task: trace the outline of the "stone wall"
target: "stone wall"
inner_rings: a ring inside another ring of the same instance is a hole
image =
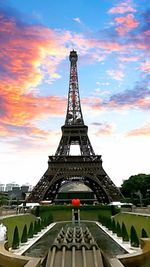
[[[3,267],[35,267],[39,267],[41,266],[40,261],[41,263],[41,259],[37,258],[32,258],[24,256],[20,256],[13,254],[6,249],[8,249],[8,245],[7,242],[1,242],[0,245],[0,266]]]
[[[132,253],[127,255],[127,254],[122,255],[117,257],[125,267],[131,267],[135,266],[148,267],[150,266],[150,238],[143,238],[139,241],[141,241],[141,252]]]

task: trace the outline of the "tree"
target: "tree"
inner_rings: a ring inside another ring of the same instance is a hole
[[[25,223],[23,230],[21,238],[21,243],[23,243],[27,242],[27,227]]]
[[[130,240],[131,246],[135,247],[139,247],[139,240],[135,229],[134,226],[131,226],[130,235]]]
[[[37,206],[35,209],[35,216],[38,217],[40,216],[40,206]]]
[[[17,249],[19,246],[19,236],[18,227],[16,226],[14,230],[13,240],[12,245],[12,249]]]
[[[34,226],[34,234],[37,234],[38,232],[38,228],[37,221],[35,219]]]
[[[147,238],[148,236],[148,235],[144,228],[142,228],[141,235],[142,238]]]
[[[33,222],[31,222],[28,233],[28,238],[32,238],[34,233],[33,224]]]
[[[37,231],[40,232],[41,230],[41,219],[38,219],[37,224]]]
[[[117,226],[116,229],[118,238],[119,237],[121,237],[122,236],[121,229],[119,222],[117,222]]]
[[[113,233],[116,233],[117,229],[116,228],[116,224],[114,219],[113,217],[112,224],[112,229]]]
[[[9,200],[8,197],[2,194],[0,194],[0,206],[7,205]]]
[[[126,227],[124,223],[122,223],[122,237],[123,241],[129,241],[129,235],[128,235]]]
[[[124,196],[127,197],[131,198],[133,196],[139,197],[138,194],[140,193],[142,194],[142,198],[146,198],[147,197],[148,189],[150,190],[150,174],[146,175],[147,174],[140,174],[132,176],[127,180],[125,180],[121,186],[121,191]]]

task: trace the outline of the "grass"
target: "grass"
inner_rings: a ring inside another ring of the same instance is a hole
[[[111,209],[104,206],[95,206],[89,205],[77,207],[75,207],[64,205],[54,205],[50,206],[40,207],[40,215],[42,218],[47,217],[52,214],[53,220],[54,222],[61,221],[71,221],[72,219],[72,209],[79,208],[80,210],[80,216],[81,220],[87,220],[98,221],[98,216],[100,215],[104,215],[110,217],[111,215]],[[4,218],[0,220],[0,223],[2,223],[7,227],[8,243],[10,247],[12,244],[13,237],[15,226],[17,226],[19,231],[19,238],[21,239],[22,234],[25,223],[27,226],[27,231],[29,230],[30,224],[30,223],[35,221],[36,218],[34,214],[23,214],[25,215],[13,216]]]
[[[21,237],[25,223],[27,226],[27,232],[29,229],[30,223],[35,221],[36,217],[34,215],[30,214],[23,214],[25,215],[13,216],[4,218],[0,220],[0,223],[2,223],[7,227],[7,231],[8,241],[9,246],[11,246],[13,238],[13,237],[15,226],[18,226],[19,234],[19,239],[21,239]]]
[[[110,217],[111,215],[111,209],[106,207],[105,208],[101,206],[93,206],[89,205],[85,206],[76,207],[64,205],[52,205],[54,206],[40,207],[39,213],[41,217],[47,217],[49,213],[50,214],[51,214],[53,218],[53,221],[71,221],[72,219],[72,209],[80,209],[80,216],[81,220],[89,220],[98,221],[98,217],[100,214],[103,215]]]
[[[130,235],[130,231],[132,224],[135,227],[137,234],[140,239],[142,230],[143,227],[146,232],[150,238],[150,217],[146,216],[133,214],[125,213],[120,213],[114,216],[115,222],[119,222],[121,226],[123,221],[127,229],[128,234]]]

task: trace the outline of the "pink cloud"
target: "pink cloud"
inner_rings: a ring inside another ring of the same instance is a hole
[[[91,124],[99,128],[98,129],[96,132],[96,136],[107,135],[112,135],[114,131],[114,125],[110,124],[103,122],[105,123],[93,123]]]
[[[105,40],[94,38],[89,38],[81,34],[72,33],[68,31],[57,32],[42,26],[29,25],[18,23],[14,17],[8,18],[1,14],[0,19],[0,31],[1,35],[0,50],[0,58],[1,64],[0,68],[1,74],[1,86],[0,97],[1,111],[0,118],[1,126],[0,131],[2,135],[11,128],[6,125],[11,124],[14,131],[18,125],[18,127],[26,127],[28,131],[34,132],[34,134],[45,134],[45,132],[35,127],[34,122],[45,116],[62,116],[64,111],[66,108],[66,99],[63,97],[51,96],[45,97],[41,96],[37,96],[38,87],[43,81],[52,82],[60,77],[57,68],[60,63],[68,54],[72,46],[76,47],[82,56],[92,50],[91,60],[103,61],[107,54],[114,52],[126,51],[129,49],[146,49],[148,45],[143,43],[133,44],[127,44],[123,45],[116,41],[112,40]],[[100,98],[84,99],[82,101],[87,108],[92,108],[96,110],[102,110],[107,107]],[[123,74],[122,70],[110,70],[109,75],[117,80],[121,80],[124,74]],[[144,105],[144,99],[140,106]],[[126,22],[122,21],[121,25]],[[65,47],[66,43],[69,48]],[[112,107],[113,105],[113,101],[111,101]],[[145,101],[145,105],[149,105]]]
[[[33,125],[29,123],[24,124],[23,126],[19,125],[14,125],[5,123],[1,123],[0,126],[0,135],[1,137],[5,137],[10,135],[12,137],[10,138],[17,136],[17,135],[20,136],[22,135],[23,136],[27,135],[28,137],[31,136],[38,136],[38,138],[40,138],[45,137],[50,135],[50,132],[43,130],[40,129]]]
[[[150,60],[148,60],[143,63],[142,64],[140,68],[141,70],[145,72],[150,74]]]
[[[148,124],[140,128],[135,129],[127,133],[127,136],[143,136],[150,137],[150,124]]]
[[[127,16],[123,17],[118,17],[114,18],[114,20],[116,24],[117,25],[116,30],[117,31],[119,35],[123,36],[124,35],[128,32],[138,27],[139,23],[135,18],[133,14],[128,14]]]
[[[4,131],[4,126],[8,124],[11,125],[14,130],[20,127],[24,127],[24,132],[26,132],[25,128],[29,130],[32,128],[32,131],[34,131],[34,134],[45,133],[39,129],[35,128],[35,126],[31,127],[33,122],[36,121],[41,118],[47,116],[63,116],[66,107],[67,101],[65,98],[56,96],[41,97],[37,97],[31,93],[26,95],[17,96],[19,95],[14,93],[6,93],[4,94],[0,93],[0,99],[2,103],[4,103],[1,107],[1,111],[0,122],[3,126],[0,130],[0,135],[3,135]],[[27,126],[30,125],[30,128]]]
[[[144,30],[144,35],[146,36],[150,36],[150,30],[146,30],[145,32]]]
[[[123,70],[108,70],[107,73],[109,76],[112,76],[110,77],[116,80],[121,81],[124,77],[124,75]]]
[[[50,96],[47,97],[37,96],[38,87],[44,79],[45,80],[49,77],[48,83],[54,80],[59,78],[59,73],[57,73],[57,65],[69,54],[63,44],[64,41],[62,37],[63,33],[58,33],[42,26],[35,26],[18,23],[15,18],[9,18],[1,14],[0,17],[0,31],[1,35],[0,50],[0,59],[1,63],[0,67],[1,75],[1,85],[0,98],[1,108],[0,121],[1,125],[0,130],[0,134],[3,135],[9,131],[14,132],[18,130],[24,129],[24,132],[30,131],[36,135],[42,134],[45,135],[45,131],[38,129],[32,122],[42,117],[49,115],[62,116],[66,106],[66,100],[64,97]]]
[[[128,57],[122,56],[118,58],[120,61],[127,62],[137,61],[139,58],[139,57],[132,56],[134,57]]]
[[[136,10],[131,6],[129,1],[125,2],[122,2],[117,5],[109,10],[108,13],[113,14],[122,14],[130,12],[130,13],[132,12],[136,12]]]

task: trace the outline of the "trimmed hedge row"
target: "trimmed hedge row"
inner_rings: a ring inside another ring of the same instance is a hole
[[[71,220],[72,214],[72,209],[75,208],[79,209],[81,213],[81,221],[82,219],[86,220],[90,220],[91,219],[97,221],[98,219],[98,214],[104,214],[109,217],[118,213],[119,211],[120,213],[120,209],[111,206],[105,205],[94,205],[96,206],[90,205],[82,205],[78,207],[75,207],[71,205],[51,205],[49,206],[39,206],[33,209],[32,212],[36,217],[39,216],[42,218],[46,217],[51,216],[51,222],[54,221],[58,221]]]
[[[125,225],[126,224],[122,223],[121,226],[119,222],[116,223],[114,219],[114,218],[102,216],[99,216],[99,222],[101,222],[101,224],[105,226],[114,233],[116,233],[118,237],[122,237],[122,240],[125,241],[130,241],[131,246],[135,247],[139,247],[139,240],[135,227],[132,225],[130,229],[130,234],[129,236]],[[141,234],[141,238],[149,237],[148,236],[148,235],[144,228],[143,230],[142,228]]]
[[[13,236],[12,249],[16,249],[18,248],[20,243],[24,243],[28,241],[28,238],[31,238],[39,232],[44,228],[50,224],[51,222],[51,217],[49,216],[48,218],[44,218],[43,221],[41,218],[37,218],[34,223],[32,221],[30,224],[29,231],[27,231],[27,226],[25,223],[22,233],[21,237],[20,239],[19,234],[18,228],[16,225],[15,227]]]

